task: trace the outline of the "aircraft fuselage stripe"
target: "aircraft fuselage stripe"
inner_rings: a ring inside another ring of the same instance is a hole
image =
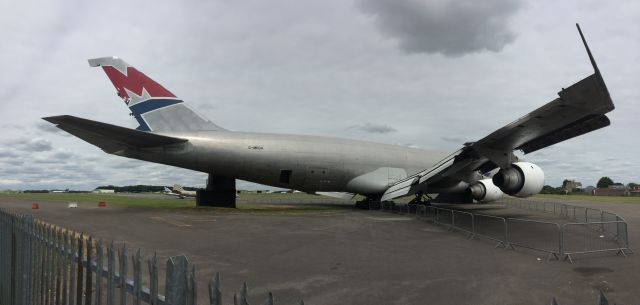
[[[182,100],[174,99],[150,99],[145,101],[135,104],[129,107],[134,116],[139,115],[155,110],[183,102]]]

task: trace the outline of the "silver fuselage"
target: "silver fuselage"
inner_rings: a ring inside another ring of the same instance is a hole
[[[429,168],[442,159],[446,154],[401,146],[326,137],[221,131],[199,131],[186,133],[161,133],[165,135],[187,139],[189,142],[156,148],[129,150],[115,153],[118,155],[200,171],[278,187],[305,191],[344,192],[363,194],[382,194],[389,185],[410,175]]]

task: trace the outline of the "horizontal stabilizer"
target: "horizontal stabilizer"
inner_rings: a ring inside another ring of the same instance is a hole
[[[67,115],[48,117],[42,119],[55,124],[59,128],[90,143],[99,147],[107,152],[113,152],[127,148],[142,148],[155,147],[178,143],[186,142],[186,139],[171,137],[109,124],[90,120]]]

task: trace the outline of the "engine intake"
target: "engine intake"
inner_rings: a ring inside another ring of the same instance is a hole
[[[492,181],[498,187],[506,194],[518,197],[528,197],[537,194],[541,191],[544,184],[544,173],[540,167],[532,163],[524,162],[515,162],[508,168],[502,169],[494,175]]]
[[[466,192],[474,199],[478,201],[484,202],[488,202],[498,200],[504,194],[492,181],[492,179],[483,179],[472,185],[467,188]]]

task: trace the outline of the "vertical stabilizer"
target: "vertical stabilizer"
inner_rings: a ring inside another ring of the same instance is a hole
[[[140,125],[137,129],[147,131],[183,131],[206,130],[225,130],[199,115],[171,92],[155,81],[117,57],[105,57],[88,60],[91,67],[101,66],[116,89],[118,96],[123,99]]]

